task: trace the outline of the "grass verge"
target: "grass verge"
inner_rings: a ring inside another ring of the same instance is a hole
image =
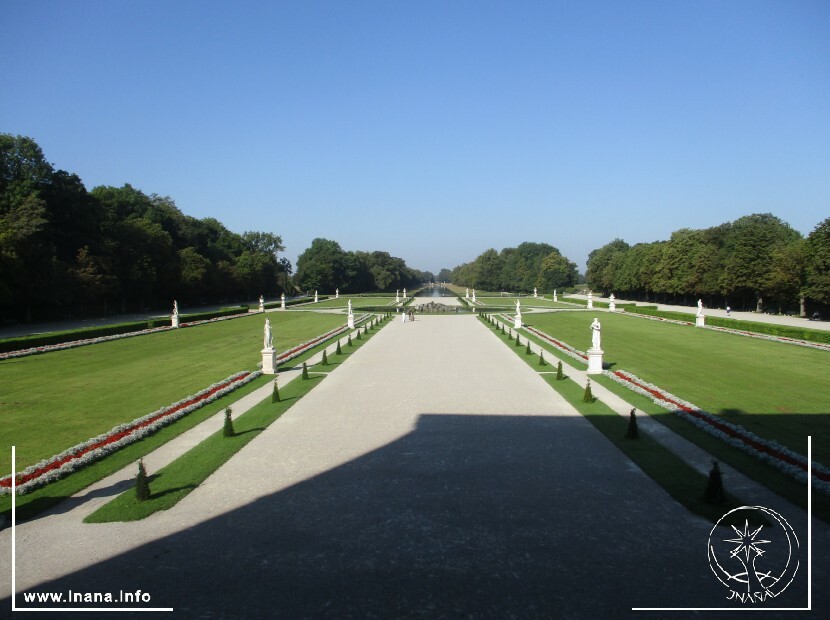
[[[707,482],[707,478],[661,444],[644,433],[636,440],[626,438],[628,421],[595,397],[592,403],[583,402],[584,387],[571,380],[557,381],[555,375],[545,374],[543,379],[563,397],[600,432],[668,493],[676,501],[692,512],[705,518],[714,523],[730,510],[742,505],[737,499],[728,494],[724,503],[712,504],[703,500],[703,493]],[[539,355],[526,355],[524,347],[516,347],[501,331],[490,326],[499,337],[533,368],[550,370],[550,365],[542,367],[538,365]]]
[[[342,354],[328,356],[328,365],[311,367],[308,380],[296,379],[284,386],[280,386],[280,401],[272,404],[270,396],[234,420],[235,436],[225,438],[220,424],[215,433],[157,472],[150,475],[151,498],[144,501],[138,501],[133,486],[87,517],[84,521],[90,523],[140,520],[158,511],[171,508],[200,484],[323,380],[327,374],[335,369],[364,344],[377,330],[373,329],[362,335],[360,339],[352,338],[352,346],[341,347]],[[313,371],[317,368],[323,372],[319,374]]]

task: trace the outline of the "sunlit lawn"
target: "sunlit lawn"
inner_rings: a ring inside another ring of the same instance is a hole
[[[342,294],[338,299],[332,298],[315,303],[311,303],[303,306],[303,309],[338,308],[346,309],[350,299],[352,303],[353,310],[357,310],[362,306],[381,306],[394,303],[395,298],[394,295],[388,296],[363,296],[357,295],[351,296]]]
[[[4,475],[11,471],[10,446],[16,445],[17,468],[22,469],[69,447],[194,393],[239,371],[256,369],[261,357],[264,317],[272,322],[275,349],[283,351],[345,323],[344,316],[306,312],[268,312],[247,317],[177,330],[141,336],[23,358],[0,361],[0,471]]]
[[[487,306],[509,306],[515,308],[516,300],[520,301],[521,308],[531,308],[535,307],[542,308],[572,308],[573,306],[560,301],[554,302],[551,296],[545,299],[540,295],[537,299],[532,296],[490,296],[484,297],[477,294],[475,299],[479,302]]]
[[[590,322],[597,315],[602,325],[602,343],[605,364],[612,363],[612,369],[628,371],[712,413],[718,414],[768,439],[774,439],[800,453],[806,453],[806,435],[812,435],[814,458],[824,463],[830,463],[830,403],[830,381],[826,378],[830,367],[830,354],[823,351],[696,328],[658,322],[604,312],[564,312],[544,314],[527,314],[525,322],[581,350],[589,349],[591,342]]]

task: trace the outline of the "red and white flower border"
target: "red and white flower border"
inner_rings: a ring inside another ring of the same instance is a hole
[[[138,418],[128,423],[118,425],[108,432],[78,444],[52,457],[29,467],[17,474],[15,486],[17,494],[23,494],[61,478],[111,453],[148,435],[195,410],[224,396],[261,375],[259,371],[245,371],[235,374],[184,399]],[[0,479],[0,495],[11,494],[11,474]]]
[[[656,386],[646,382],[632,374],[624,371],[610,371],[606,370],[602,373],[620,384],[649,398],[662,407],[681,416],[706,432],[749,454],[806,484],[807,458],[774,441],[764,439],[738,425],[732,424],[687,402]],[[583,363],[587,360],[587,355],[537,329],[530,326],[524,326],[528,331],[550,343],[560,351]],[[830,469],[813,460],[812,465],[813,487],[826,494],[830,494]]]
[[[772,440],[764,439],[740,426],[726,421],[654,385],[644,381],[635,375],[621,370],[615,371],[604,370],[603,374],[620,384],[647,397],[662,407],[677,414],[704,431],[749,454],[806,484],[807,458]],[[826,494],[830,494],[830,469],[813,460],[812,465],[813,487]]]
[[[23,494],[66,476],[107,455],[144,437],[197,409],[222,397],[261,375],[260,370],[252,372],[246,371],[235,374],[184,399],[127,423],[116,426],[108,432],[78,444],[48,459],[44,460],[17,473],[15,489],[18,494]],[[342,326],[301,344],[278,356],[278,365],[290,361],[321,342],[349,331],[348,326]],[[11,474],[0,479],[0,495],[11,494]],[[367,313],[356,320],[356,325],[362,324],[370,317]]]

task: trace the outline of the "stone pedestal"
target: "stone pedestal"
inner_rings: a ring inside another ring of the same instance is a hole
[[[695,323],[696,327],[704,327],[705,325],[705,316],[703,315],[697,315]]]
[[[281,307],[280,305],[281,310],[286,310],[285,299],[281,299]]]
[[[593,309],[593,301],[590,297],[587,301],[587,309]]]
[[[515,316],[514,321],[514,329],[520,329],[522,326],[522,318],[520,314],[519,314]]]
[[[274,349],[262,349],[262,374],[273,375],[277,373],[276,352]]]
[[[588,359],[588,367],[587,374],[591,375],[602,374],[603,368],[603,350],[595,348],[592,348],[587,351]]]
[[[349,314],[347,320],[347,324],[349,329],[354,329],[355,327],[355,321],[354,316],[353,314]]]
[[[609,306],[609,310],[612,312],[616,311],[616,305],[614,301],[610,301]]]
[[[180,316],[177,314],[171,316],[171,324],[173,328],[179,328],[180,324]]]
[[[553,300],[554,302],[558,302],[558,296],[556,291],[554,291],[553,296]]]

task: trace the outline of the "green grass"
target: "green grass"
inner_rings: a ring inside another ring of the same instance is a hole
[[[189,430],[240,398],[269,382],[271,377],[262,376],[220,399],[193,412],[159,431],[121,449],[90,465],[64,478],[16,498],[16,515],[19,520],[28,519],[74,495],[90,485],[112,474],[156,449],[168,441]],[[11,495],[0,496],[0,513],[10,517],[11,503]]]
[[[234,437],[224,437],[220,422],[217,432],[157,472],[149,472],[151,495],[149,500],[137,501],[134,486],[122,493],[83,520],[88,523],[99,523],[115,521],[130,521],[142,519],[157,511],[169,509],[193,490],[243,447],[259,434],[301,398],[324,379],[320,374],[306,380],[296,379],[280,389],[281,400],[274,404],[269,397],[233,421],[235,433]]]
[[[530,308],[571,308],[571,305],[560,301],[554,303],[552,299],[548,299],[536,298],[524,296],[481,296],[477,294],[477,301],[486,306],[503,306],[508,310],[514,310],[516,301],[519,300],[521,304],[521,309]]]
[[[82,441],[108,431],[118,424],[129,421],[177,401],[241,370],[254,370],[261,359],[263,315],[252,316],[166,332],[146,335],[0,362],[0,473],[11,473],[10,446],[17,445],[17,468],[22,469]],[[345,323],[342,316],[303,312],[267,313],[272,323],[276,349],[285,350]]]
[[[583,402],[584,387],[571,380],[557,381],[554,374],[543,374],[542,378],[610,441],[678,502],[692,512],[704,517],[714,523],[730,510],[743,504],[727,493],[725,503],[713,504],[703,501],[703,492],[706,486],[707,478],[658,442],[641,431],[639,440],[626,439],[628,420],[597,399],[590,403]],[[532,368],[550,373],[551,364],[544,367],[538,365],[538,355],[526,355],[525,350],[511,346]],[[507,345],[511,345],[507,337],[496,332]]]
[[[338,308],[347,309],[348,302],[351,298],[353,310],[356,311],[362,307],[371,306],[383,306],[394,302],[394,295],[390,296],[351,296],[341,294],[340,299],[331,298],[317,303],[317,304],[312,303],[301,307],[304,309],[316,309],[327,308],[325,309]]]
[[[823,351],[707,330],[601,312],[603,360],[615,370],[625,370],[731,422],[739,424],[762,437],[775,440],[802,454],[806,452],[806,436],[813,435],[813,458],[824,463],[830,462],[830,386],[826,378],[829,356]],[[590,347],[590,312],[530,315],[526,318],[527,323],[579,349]]]
[[[322,381],[326,375],[347,360],[377,330],[372,330],[359,340],[353,338],[353,347],[343,347],[343,355],[330,355],[328,365],[324,367],[325,374],[315,374],[316,366],[309,369],[309,380],[298,378],[284,386],[280,386],[280,401],[272,404],[270,396],[235,419],[233,424],[236,435],[224,438],[221,423],[216,426],[218,431],[156,473],[150,472],[151,498],[146,501],[137,501],[134,486],[100,508],[84,520],[89,523],[99,523],[115,521],[130,521],[142,519],[157,511],[169,509],[193,490],[241,449]]]

